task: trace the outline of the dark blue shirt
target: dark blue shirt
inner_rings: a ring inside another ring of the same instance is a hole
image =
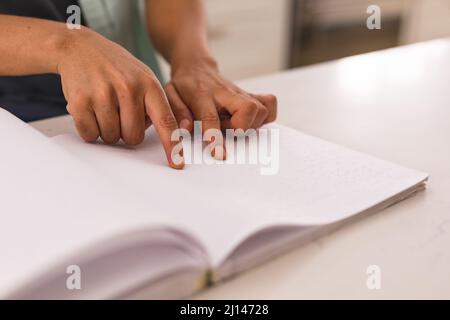
[[[40,75],[4,77],[0,77],[0,106],[14,114],[25,121],[32,121],[56,116],[66,114],[66,102],[62,90],[59,76],[51,74]],[[0,0],[0,14],[9,14],[19,16],[32,17],[65,22],[69,16],[66,12],[68,6],[78,4],[77,0]]]

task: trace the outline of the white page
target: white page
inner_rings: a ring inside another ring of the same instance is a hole
[[[154,206],[134,199],[133,194],[108,181],[102,181],[96,177],[95,168],[87,166],[81,161],[73,157],[51,140],[7,112],[0,108],[0,127],[2,132],[0,139],[0,297],[4,297],[22,285],[35,278],[40,282],[42,273],[75,254],[74,260],[69,261],[70,264],[79,264],[83,256],[79,250],[93,246],[97,243],[128,232],[145,229],[143,221],[150,225],[163,225],[167,215],[158,213]],[[58,272],[65,273],[65,264]],[[93,252],[83,252],[89,255]]]
[[[188,231],[198,237],[207,248],[214,264],[218,263],[240,242],[254,232],[270,226],[287,224],[314,225],[331,223],[361,212],[423,181],[427,175],[335,145],[282,126],[272,125],[268,128],[280,129],[280,162],[278,175],[261,175],[259,166],[252,165],[189,165],[181,172],[167,167],[163,151],[152,129],[147,132],[146,140],[141,146],[134,148],[82,143],[75,135],[67,135],[54,138],[56,142],[109,178],[111,184],[116,184],[128,192],[139,193],[141,200],[164,210],[167,217],[171,217],[178,227]]]

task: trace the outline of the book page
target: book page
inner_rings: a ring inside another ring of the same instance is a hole
[[[0,108],[0,175],[0,297],[7,295],[30,282],[45,281],[41,276],[48,270],[60,267],[59,274],[66,274],[66,265],[58,265],[70,257],[69,263],[76,265],[83,261],[83,256],[95,254],[95,252],[84,252],[85,248],[107,250],[109,245],[113,246],[113,241],[103,242],[118,235],[125,235],[129,232],[144,231],[146,226],[165,226],[164,222],[167,215],[158,213],[150,202],[135,198],[134,194],[117,183],[99,180],[94,166],[89,165],[72,156],[54,142],[4,110]],[[96,243],[103,243],[102,248],[95,248]]]
[[[273,163],[278,162],[272,168],[273,174],[262,174],[265,167],[266,173],[270,165],[252,164],[225,164],[206,164],[205,162],[189,164],[181,171],[173,170],[167,166],[163,150],[153,129],[148,130],[145,142],[137,147],[107,146],[100,143],[84,144],[73,134],[53,138],[57,143],[100,173],[113,184],[130,193],[134,194],[151,208],[156,207],[164,212],[166,221],[198,237],[207,249],[214,263],[218,263],[241,242],[254,232],[278,225],[298,225],[311,226],[331,223],[359,213],[425,180],[427,175],[357,152],[327,142],[280,125],[270,125],[265,129],[278,131],[279,143],[274,149]],[[154,221],[150,209],[147,223]],[[260,145],[250,149],[256,153]]]

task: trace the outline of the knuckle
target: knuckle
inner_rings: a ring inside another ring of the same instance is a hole
[[[211,122],[211,123],[215,122],[219,122],[220,120],[218,115],[217,112],[213,112],[209,111],[207,112],[206,112],[201,116],[201,120],[204,122]]]
[[[98,138],[99,137],[98,134],[91,132],[86,132],[83,134],[81,134],[81,136],[85,142],[92,143],[90,142],[95,142]]]
[[[106,144],[111,145],[113,145],[117,143],[119,141],[120,137],[119,135],[113,134],[107,134],[109,135],[104,134],[102,135],[102,139]]]
[[[265,107],[261,107],[258,109],[258,113],[263,117],[266,118],[268,117],[270,113],[268,109]]]
[[[176,119],[171,115],[166,115],[159,120],[158,123],[161,128],[174,130],[178,127]]]
[[[125,135],[122,137],[124,141],[127,145],[135,146],[141,144],[144,140],[144,134],[142,131],[142,133],[130,135]]]
[[[206,96],[210,95],[210,88],[203,84],[198,84],[196,88],[196,93],[201,96]]]
[[[89,127],[89,123],[88,122],[85,118],[86,116],[86,112],[87,108],[72,108],[71,106],[71,110],[69,112],[73,120],[77,127],[77,128],[81,128],[84,129]]]
[[[174,109],[181,109],[180,105],[181,103],[172,90],[168,89],[165,92],[167,99],[173,110]]]
[[[158,80],[155,76],[148,76],[150,77],[146,77],[146,79],[144,82],[145,88],[148,90],[154,90],[159,88],[160,86],[160,84]]]
[[[276,107],[278,103],[278,100],[276,96],[271,94],[270,94],[268,95],[267,96],[267,100],[270,105]]]
[[[89,126],[89,123],[82,118],[78,118],[80,119],[74,119],[79,134],[84,141],[88,142],[92,142],[96,141],[98,137],[98,133],[96,129]]]
[[[173,82],[174,89],[175,88],[181,92],[186,92],[190,91],[198,93],[202,93],[198,91],[197,90],[196,92],[197,88],[194,83],[193,84],[191,80],[190,82],[188,78],[184,78],[180,79],[175,79]]]
[[[100,115],[100,117],[105,118],[109,121],[112,121],[117,116],[118,112],[117,108],[113,103],[109,101],[97,100],[97,101],[93,107],[94,110],[97,115]]]
[[[167,83],[167,84],[163,86],[164,91],[168,94],[172,91],[173,87],[173,84],[171,82]]]
[[[258,110],[258,105],[255,101],[247,100],[246,101],[242,103],[242,109],[247,113],[248,113],[252,114],[257,112]]]
[[[75,113],[79,110],[81,109],[83,110],[89,107],[90,101],[87,95],[82,94],[78,94],[71,98],[68,102],[68,110],[70,114]]]
[[[135,80],[131,79],[121,78],[121,79],[117,81],[117,85],[118,95],[121,96],[128,96],[133,95],[136,91],[137,93],[138,84]]]
[[[107,86],[105,86],[97,91],[95,100],[96,102],[96,104],[100,105],[103,107],[112,105],[114,100],[113,97],[113,91],[111,87]]]
[[[188,120],[192,119],[192,117],[189,111],[184,108],[185,107],[177,106],[173,105],[172,109],[174,114],[175,118],[180,119],[188,119]]]
[[[106,83],[105,83],[96,88],[96,96],[98,96],[106,99],[110,98],[113,94],[113,90],[112,86]]]
[[[78,130],[80,134],[84,137],[90,130],[88,124],[84,119],[80,118],[74,118],[75,123]]]

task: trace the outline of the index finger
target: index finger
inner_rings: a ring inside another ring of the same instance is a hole
[[[168,162],[171,167],[175,169],[182,169],[184,166],[184,159],[181,158],[181,163],[175,163],[172,158],[172,153],[174,149],[180,142],[171,140],[172,133],[178,129],[178,124],[172,111],[162,88],[158,85],[154,85],[152,89],[147,92],[144,99],[146,112],[155,127],[165,151]],[[182,148],[179,154],[182,155]]]

